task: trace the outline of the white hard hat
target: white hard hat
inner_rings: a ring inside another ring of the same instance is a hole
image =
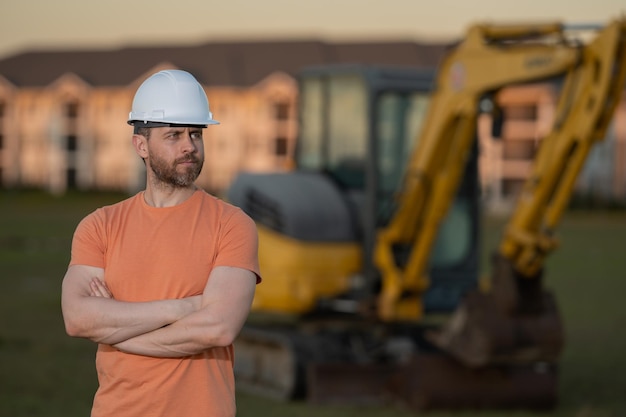
[[[203,88],[190,73],[180,70],[165,70],[154,74],[144,81],[138,89],[133,100],[131,113],[129,113],[128,124],[149,127],[168,125],[181,125],[204,126],[220,123],[214,120],[209,108],[209,103]]]

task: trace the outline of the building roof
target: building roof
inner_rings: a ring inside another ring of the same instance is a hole
[[[94,86],[125,86],[135,81],[159,64],[168,63],[192,73],[203,85],[226,86],[249,86],[255,84],[274,72],[281,71],[294,76],[304,67],[331,64],[352,64],[402,66],[418,68],[433,68],[438,64],[449,44],[441,43],[422,43],[406,41],[335,43],[312,40],[292,41],[270,41],[215,42],[192,46],[134,47],[106,50],[82,50],[30,51],[0,59],[0,75],[18,87],[42,87],[48,85],[67,73],[72,73]]]

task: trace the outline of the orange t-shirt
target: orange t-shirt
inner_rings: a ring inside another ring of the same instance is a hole
[[[105,281],[116,300],[136,302],[187,297],[202,293],[212,269],[217,266],[230,266],[244,268],[254,272],[260,282],[257,250],[258,244],[255,224],[243,211],[202,191],[196,191],[188,200],[174,207],[156,208],[146,204],[142,192],[122,202],[96,210],[81,221],[74,234],[70,265],[80,264],[103,268]],[[236,412],[232,346],[211,348],[198,355],[181,358],[157,358],[123,353],[109,345],[99,344],[96,358],[99,387],[95,395],[92,413],[92,417],[209,416],[234,416]]]

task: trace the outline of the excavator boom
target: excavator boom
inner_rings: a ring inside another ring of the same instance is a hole
[[[626,75],[626,23],[616,22],[603,30],[591,44],[585,46],[579,63],[568,72],[563,94],[559,103],[553,129],[543,141],[530,176],[526,182],[499,249],[501,255],[513,261],[516,270],[527,277],[534,277],[543,267],[545,258],[557,244],[553,238],[554,231],[569,200],[577,177],[594,143],[603,139],[624,87]]]
[[[484,111],[493,111],[493,97],[503,86],[548,80],[558,77],[566,77],[553,131],[543,142],[541,150],[499,251],[524,275],[533,275],[543,264],[544,257],[554,245],[551,234],[571,194],[575,179],[593,142],[602,139],[624,84],[625,61],[624,56],[626,23],[622,20],[614,22],[602,30],[590,45],[574,42],[566,36],[566,28],[561,24],[497,26],[477,25],[470,29],[466,38],[442,63],[425,125],[416,150],[411,159],[398,200],[398,209],[390,222],[378,235],[375,258],[383,279],[383,287],[379,302],[380,316],[386,320],[411,320],[421,317],[420,296],[429,285],[425,273],[436,233],[451,203],[475,138],[477,116]],[[394,256],[394,246],[412,245],[411,253],[404,265],[398,265]]]
[[[626,82],[626,20],[614,22],[600,31],[592,42],[580,46],[560,45],[551,47],[554,55],[576,57],[564,65],[561,71],[565,79],[559,98],[554,124],[549,134],[542,140],[530,175],[525,183],[494,259],[490,291],[487,295],[477,291],[470,293],[440,333],[432,336],[432,341],[467,365],[477,367],[498,361],[539,360],[555,362],[563,347],[563,329],[554,296],[543,288],[542,277],[546,257],[558,246],[554,231],[569,201],[578,175],[594,143],[603,139]]]

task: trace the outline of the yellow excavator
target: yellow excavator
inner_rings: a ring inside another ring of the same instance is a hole
[[[252,313],[236,344],[236,380],[241,389],[285,400],[304,396],[314,402],[368,402],[400,399],[415,407],[552,407],[556,402],[559,358],[564,342],[563,328],[554,297],[544,287],[542,276],[546,258],[557,246],[555,231],[592,144],[603,139],[626,81],[626,19],[618,19],[602,27],[569,27],[559,23],[507,25],[478,24],[471,27],[462,41],[450,48],[437,71],[351,66],[310,68],[300,74],[300,130],[293,172],[270,174],[242,173],[231,186],[227,197],[257,221],[260,242],[259,255],[264,282],[257,288]],[[493,258],[493,266],[487,286],[479,285],[480,207],[478,172],[477,118],[482,113],[492,114],[494,129],[503,123],[496,96],[503,87],[536,82],[552,83],[560,93],[553,127],[542,140],[532,167]],[[583,32],[593,34],[591,39],[578,36]]]

